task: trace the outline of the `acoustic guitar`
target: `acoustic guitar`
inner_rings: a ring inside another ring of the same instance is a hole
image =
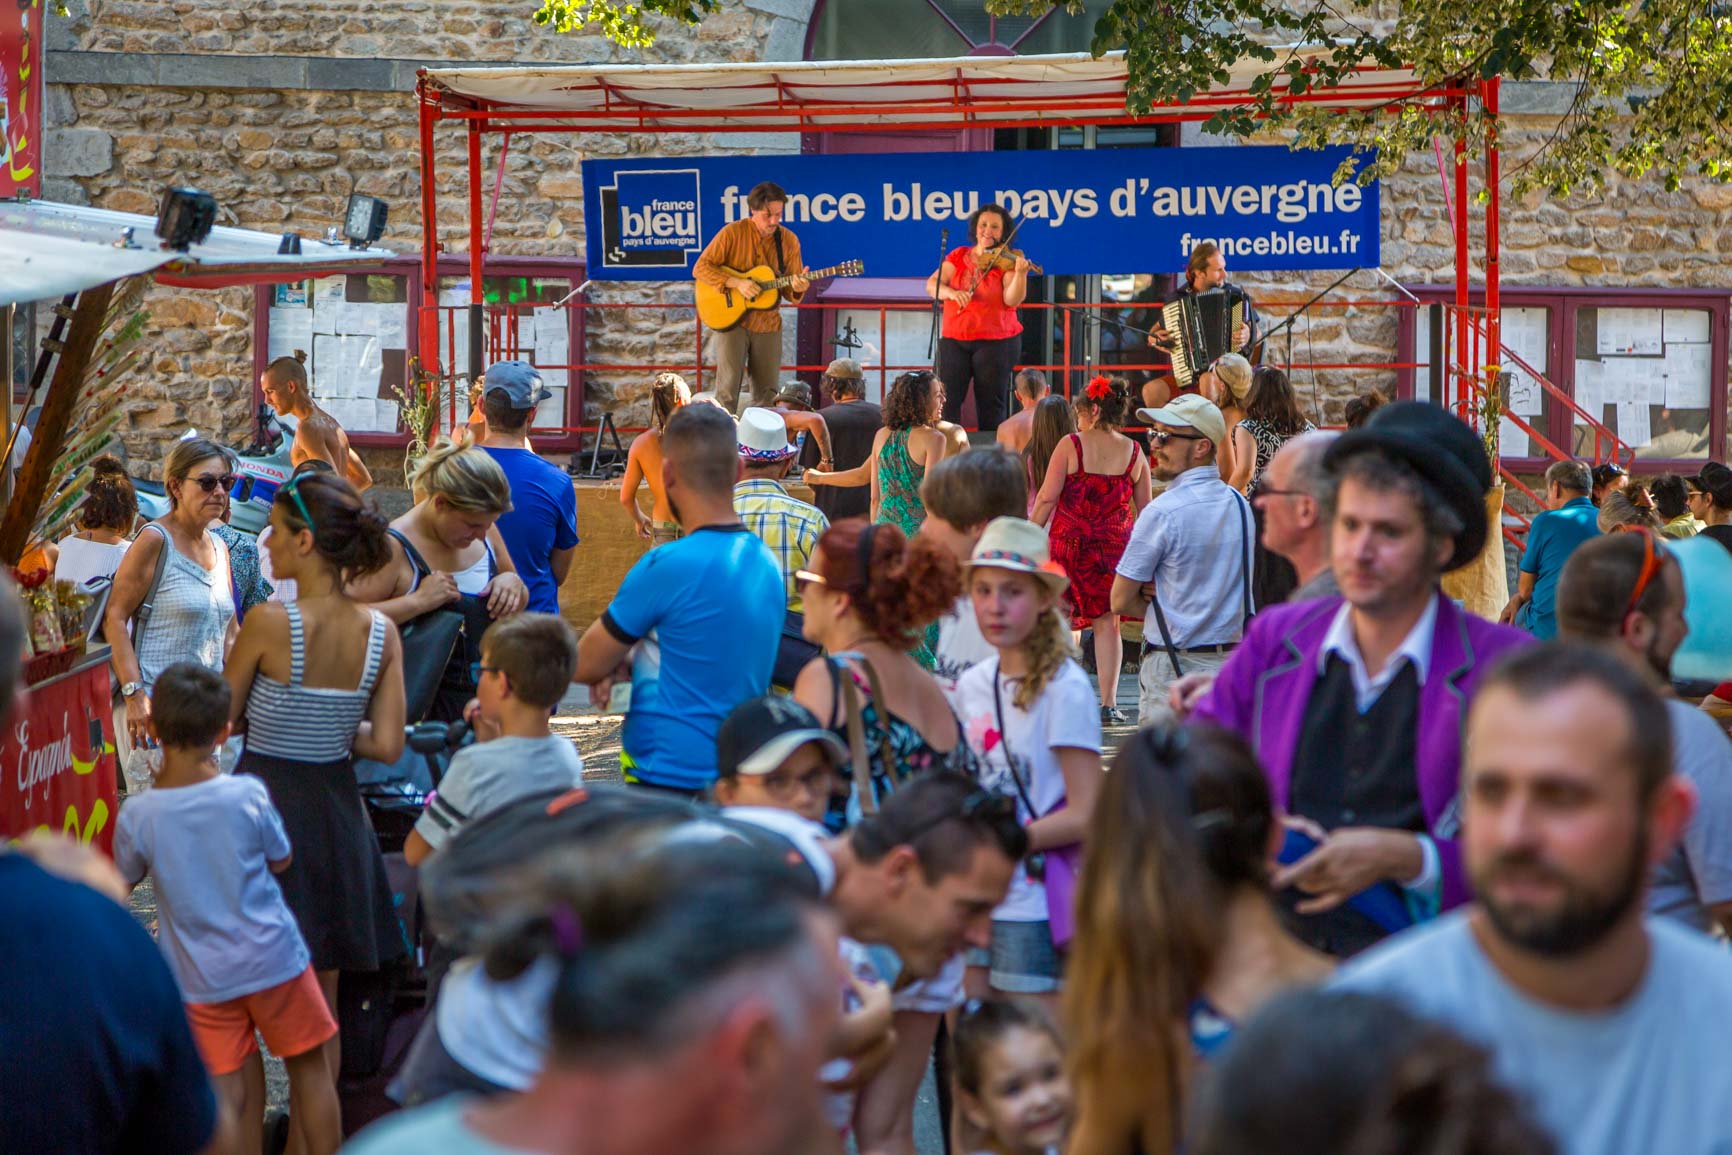
[[[697,311],[704,324],[713,330],[725,331],[737,325],[748,310],[775,309],[780,303],[780,291],[795,279],[794,274],[777,278],[768,266],[761,265],[744,272],[722,266],[721,271],[727,276],[752,280],[764,290],[749,302],[739,291],[725,287],[715,287],[699,281],[694,282]],[[844,277],[863,275],[863,262],[852,260],[831,267],[806,271],[798,275],[810,281],[839,276]]]

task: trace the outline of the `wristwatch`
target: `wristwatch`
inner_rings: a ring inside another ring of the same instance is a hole
[[[142,683],[137,681],[131,681],[121,685],[120,692],[123,698],[130,698],[142,689]]]

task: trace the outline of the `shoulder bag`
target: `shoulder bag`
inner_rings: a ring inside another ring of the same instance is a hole
[[[1075,895],[1084,847],[1080,843],[1029,853],[1024,864],[1030,880],[1043,882],[1047,901],[1049,930],[1055,947],[1061,950],[1067,948],[1075,933]],[[1044,815],[1036,812],[1026,785],[1018,772],[1014,754],[1009,744],[1002,703],[1000,672],[994,668],[994,701],[999,740],[1019,799],[1032,820],[1046,817],[1065,808],[1066,802],[1063,798]]]

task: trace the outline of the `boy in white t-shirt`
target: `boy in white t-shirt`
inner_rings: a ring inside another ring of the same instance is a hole
[[[1027,477],[1022,458],[1003,449],[975,449],[945,459],[929,469],[920,489],[927,516],[918,533],[946,549],[963,567],[969,563],[974,547],[989,522],[1000,517],[1023,517],[1028,510]],[[936,638],[928,637],[936,657],[934,675],[947,693],[954,690],[959,679],[971,666],[996,656],[997,651],[982,636],[966,589],[951,609],[936,622]]]
[[[272,874],[287,869],[292,850],[264,782],[253,776],[223,776],[214,752],[229,734],[230,689],[219,673],[191,663],[176,663],[156,680],[151,725],[164,757],[152,790],[129,798],[118,816],[115,863],[133,886],[151,873],[160,915],[160,944],[180,987],[195,1040],[219,1094],[249,1134],[259,1135],[265,1104],[248,1096],[244,1068],[257,1059],[256,1030],[287,1068],[291,1099],[291,1150],[333,1153],[342,1141],[339,1105],[323,1047],[337,1031],[312,968],[304,940]]]
[[[530,794],[582,784],[582,762],[572,741],[551,733],[550,720],[569,686],[577,659],[576,638],[568,624],[555,614],[525,613],[492,624],[483,636],[476,697],[465,711],[478,741],[459,750],[404,845],[405,859],[414,866],[447,843],[465,823]]]

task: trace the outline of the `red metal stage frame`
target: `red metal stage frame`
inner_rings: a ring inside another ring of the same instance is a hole
[[[435,126],[456,121],[467,130],[471,313],[484,304],[483,274],[492,221],[485,211],[482,135],[510,135],[547,132],[644,133],[857,132],[904,128],[951,130],[1037,126],[1142,125],[1204,120],[1223,107],[1245,107],[1251,100],[1248,83],[1202,92],[1186,104],[1160,106],[1141,116],[1129,113],[1122,94],[1042,92],[1043,79],[971,76],[965,83],[961,69],[979,60],[958,60],[956,77],[943,99],[890,96],[902,84],[845,84],[849,99],[824,99],[816,82],[795,93],[783,80],[728,86],[729,93],[757,93],[761,103],[750,108],[735,100],[724,107],[679,106],[673,99],[636,99],[593,68],[571,68],[574,88],[581,81],[601,102],[591,107],[530,106],[453,93],[422,71],[417,84],[421,152],[423,297],[419,319],[423,367],[439,380],[438,258],[440,249],[434,144]],[[1478,349],[1500,350],[1499,299],[1499,155],[1496,129],[1500,81],[1496,77],[1425,86],[1406,73],[1367,68],[1349,90],[1281,96],[1281,105],[1396,111],[1413,105],[1456,120],[1453,181],[1443,182],[1455,240],[1455,301],[1447,316],[1455,340],[1449,403],[1477,424],[1477,398],[1484,385]],[[1483,240],[1484,308],[1470,308],[1469,166],[1463,125],[1476,98],[1492,119],[1485,146]],[[730,66],[687,65],[693,76],[729,74]],[[633,75],[629,67],[608,70],[614,78]],[[992,96],[983,99],[974,88],[990,85]],[[863,100],[864,90],[889,99]],[[877,67],[894,68],[900,62],[877,62]]]

